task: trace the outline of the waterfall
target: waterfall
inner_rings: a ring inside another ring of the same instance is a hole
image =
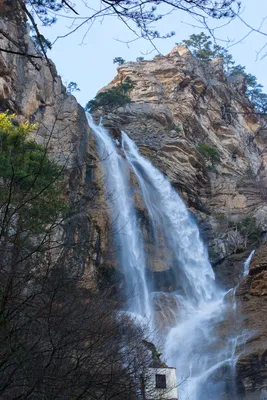
[[[151,320],[152,316],[147,284],[145,277],[145,272],[146,266],[142,235],[138,223],[128,178],[128,169],[124,159],[120,155],[116,148],[116,144],[107,131],[102,125],[96,125],[91,116],[87,114],[88,122],[97,140],[97,145],[104,174],[105,191],[110,210],[111,221],[114,226],[114,238],[119,261],[119,265],[125,272],[127,287],[127,291],[126,295],[128,303],[128,310],[136,314]]]
[[[179,387],[179,395],[181,400],[192,399],[219,399],[219,392],[223,390],[224,381],[216,378],[214,384],[208,379],[224,368],[229,368],[228,374],[231,373],[234,340],[226,338],[223,345],[214,328],[223,322],[225,307],[224,294],[215,284],[213,271],[209,261],[207,252],[200,237],[197,225],[187,210],[185,205],[166,177],[141,155],[136,145],[126,134],[122,132],[122,145],[125,155],[137,178],[154,230],[155,235],[160,234],[164,239],[166,247],[172,251],[172,267],[175,271],[178,290],[170,294],[166,293],[165,296],[175,296],[179,306],[176,326],[172,327],[167,336],[164,352],[168,362],[176,367]]]
[[[154,233],[157,231],[161,232],[166,243],[167,248],[173,251],[172,260],[175,265],[175,270],[178,280],[183,276],[183,290],[188,302],[204,302],[215,296],[214,273],[209,262],[207,252],[200,238],[199,231],[196,224],[190,216],[185,205],[177,193],[172,187],[170,183],[148,160],[141,156],[136,145],[125,133],[122,133],[122,146],[127,159],[133,170],[137,178],[142,191],[143,198],[149,213],[154,229]]]
[[[120,155],[120,151],[103,126],[95,124],[88,115],[88,121],[97,139],[99,155],[105,155],[102,165],[106,175],[106,191],[115,193],[114,201],[109,201],[112,215],[116,217],[117,230],[116,239],[121,248],[119,260],[120,264],[125,270],[125,277],[130,286],[134,282],[136,305],[130,310],[155,321],[156,310],[160,309],[160,316],[165,322],[165,345],[163,351],[166,363],[177,368],[179,400],[221,400],[227,390],[235,400],[233,385],[233,363],[236,344],[235,332],[231,332],[231,322],[226,322],[227,294],[217,287],[213,271],[209,261],[207,251],[201,239],[197,225],[181,198],[165,176],[144,157],[140,154],[136,145],[123,131],[121,147],[126,159]],[[151,256],[145,252],[144,238],[137,220],[133,196],[133,189],[129,182],[129,167],[135,175],[149,219],[151,240],[154,244],[154,251],[160,248],[159,258],[164,266],[173,271],[173,280],[170,291],[150,293],[153,286],[145,272]]]
[[[244,277],[248,275],[249,273],[249,269],[251,260],[255,252],[255,250],[253,250],[250,254],[248,258],[245,260],[244,265],[244,270],[243,275]]]

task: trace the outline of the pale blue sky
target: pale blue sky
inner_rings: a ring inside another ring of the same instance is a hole
[[[94,97],[97,91],[112,80],[116,73],[116,67],[113,63],[113,57],[120,56],[129,61],[134,61],[136,57],[143,56],[147,59],[153,58],[158,52],[146,55],[152,48],[146,40],[138,40],[128,46],[116,39],[127,41],[134,38],[132,34],[124,25],[114,18],[107,18],[102,21],[96,21],[83,40],[84,35],[88,26],[65,38],[57,41],[49,55],[55,63],[63,81],[75,81],[82,91],[74,93],[79,102],[84,106],[87,101]],[[257,76],[258,82],[264,85],[267,92],[267,57],[257,61],[257,53],[267,41],[267,37],[256,33],[252,34],[242,41],[229,49],[238,64],[245,65],[247,71]],[[204,29],[191,26],[199,24],[186,14],[179,12],[173,12],[155,25],[155,29],[163,33],[172,30],[176,32],[175,36],[169,39],[154,41],[161,54],[167,54],[177,42],[187,38],[191,33],[198,33]],[[256,28],[263,22],[262,29],[267,33],[267,21],[262,21],[267,15],[267,0],[242,0],[243,8],[242,17],[251,25]],[[236,19],[226,26],[216,31],[216,36],[221,39],[239,40],[250,31],[240,20]],[[53,41],[57,36],[69,32],[68,20],[62,19],[50,28],[42,28],[43,35]],[[211,21],[211,26],[222,25],[225,21]],[[224,42],[217,42],[223,46]]]

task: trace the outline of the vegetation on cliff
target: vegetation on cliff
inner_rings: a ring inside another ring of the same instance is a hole
[[[1,145],[0,156],[0,175],[2,180],[0,197],[2,216],[1,224],[2,232],[8,234],[8,225],[11,219],[17,219],[17,224],[23,231],[23,241],[25,241],[28,230],[31,236],[39,231],[45,231],[51,222],[52,224],[61,212],[63,212],[66,205],[62,199],[59,184],[62,174],[61,168],[54,162],[49,159],[46,148],[29,139],[29,135],[37,126],[26,123],[16,127],[12,122],[14,115],[10,115],[6,112],[0,115],[0,141]],[[13,234],[20,236],[19,232]]]
[[[240,65],[236,65],[232,55],[229,53],[228,49],[218,45],[212,42],[211,37],[202,32],[199,34],[192,34],[189,39],[183,40],[181,44],[187,46],[191,51],[193,56],[203,61],[210,61],[217,58],[221,59],[224,71],[227,77],[232,77],[240,75],[244,80],[246,87],[246,95],[251,102],[255,109],[255,111],[261,114],[266,114],[267,110],[267,94],[262,91],[263,86],[257,82],[257,78],[253,75],[245,72],[245,67]]]
[[[207,160],[213,165],[219,162],[220,158],[219,154],[216,148],[215,148],[203,143],[201,143],[196,146],[198,151],[202,154],[205,159]]]
[[[90,112],[94,112],[101,109],[104,113],[113,111],[120,107],[124,107],[130,103],[131,99],[129,95],[131,91],[134,87],[134,84],[128,76],[124,81],[122,81],[117,85],[105,91],[98,93],[93,100],[90,100],[86,105],[85,109]]]

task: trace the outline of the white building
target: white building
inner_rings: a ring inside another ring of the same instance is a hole
[[[162,367],[164,368],[148,368],[145,377],[142,377],[142,388],[143,396],[144,400],[178,400],[178,396],[176,374],[176,368]]]

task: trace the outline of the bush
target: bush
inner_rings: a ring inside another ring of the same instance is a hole
[[[132,101],[129,95],[130,91],[134,88],[134,84],[128,76],[125,81],[121,81],[119,85],[113,87],[96,95],[94,99],[89,101],[86,105],[85,109],[90,112],[94,112],[98,110],[102,110],[105,112],[110,112],[120,107],[124,107]]]
[[[48,224],[53,222],[58,214],[64,209],[64,203],[61,198],[60,188],[58,184],[61,176],[61,168],[48,158],[46,148],[29,139],[29,134],[37,127],[27,122],[16,127],[12,122],[15,115],[10,115],[6,112],[0,114],[0,175],[1,181],[0,200],[2,207],[12,194],[9,210],[10,214],[18,215],[20,225],[24,226],[24,238],[26,231],[30,230],[32,234],[47,228]],[[3,222],[0,217],[0,224]],[[2,210],[0,206],[0,214]]]
[[[247,217],[243,218],[240,222],[237,223],[237,228],[242,235],[246,238],[246,244],[255,244],[259,242],[260,238],[261,231],[257,224],[256,218],[247,216],[249,217]]]
[[[120,66],[124,64],[125,62],[125,60],[121,57],[115,57],[113,60],[113,64],[118,64]]]
[[[222,214],[217,214],[216,217],[220,223],[220,228],[225,232],[226,236],[226,241],[229,247],[233,253],[239,253],[246,250],[249,246],[256,246],[260,240],[261,230],[257,223],[256,218],[248,216],[241,219],[237,221],[232,221],[226,216]]]
[[[196,147],[199,152],[203,155],[203,157],[209,161],[214,165],[214,164],[219,162],[220,160],[219,154],[217,150],[217,149],[206,144],[202,143],[203,144],[198,144]]]
[[[177,125],[173,125],[172,128],[174,130],[178,133],[182,132],[183,130],[183,125],[181,124]]]

